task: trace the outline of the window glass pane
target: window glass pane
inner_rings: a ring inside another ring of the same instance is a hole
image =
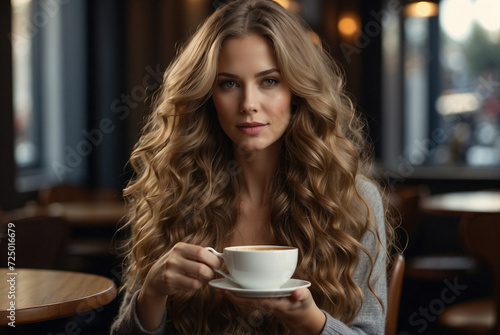
[[[31,27],[30,23],[31,13],[31,0],[11,0],[12,10],[12,34],[10,35],[13,51],[13,88],[14,116],[15,146],[15,159],[17,166],[21,168],[28,167],[32,167],[38,165],[40,158],[40,144],[37,140],[38,128],[33,112],[32,52]]]
[[[436,107],[442,129],[446,129],[448,139],[438,150],[441,163],[447,163],[472,166],[500,166],[500,137],[499,106],[500,88],[499,81],[500,59],[500,21],[497,16],[500,11],[500,0],[442,0],[440,7],[440,37],[441,41],[440,58],[440,95],[436,102]]]
[[[416,166],[452,166],[475,167],[500,167],[500,21],[497,16],[500,11],[500,0],[441,0],[439,6],[439,17],[405,17],[403,26],[404,46],[404,130],[403,134],[404,144],[403,155],[410,164]]]

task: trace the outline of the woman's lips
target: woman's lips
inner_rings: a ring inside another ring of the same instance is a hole
[[[237,128],[243,133],[247,135],[255,135],[260,133],[267,125],[262,123],[256,122],[250,122],[248,123],[242,123],[237,125]]]

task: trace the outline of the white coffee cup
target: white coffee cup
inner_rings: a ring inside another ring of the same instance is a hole
[[[210,247],[205,248],[223,259],[229,273],[214,268],[214,270],[242,287],[246,289],[260,289],[264,290],[273,289],[278,289],[291,278],[297,265],[298,255],[298,251],[296,247],[264,245],[254,245],[250,246],[233,246],[224,248],[223,253],[220,253]]]

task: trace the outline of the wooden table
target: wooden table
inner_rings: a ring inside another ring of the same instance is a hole
[[[35,269],[17,269],[10,271],[5,268],[0,268],[0,326],[4,326],[13,321],[9,316],[15,316],[15,325],[20,324],[43,321],[53,319],[75,315],[103,306],[111,302],[117,295],[116,285],[111,279],[96,275],[76,272]],[[10,311],[11,306],[14,302],[16,311]]]
[[[472,192],[459,192],[434,195],[423,198],[420,203],[420,208],[424,213],[434,215],[461,216],[467,214],[475,214],[500,213],[500,191],[474,191]]]
[[[115,226],[123,219],[126,214],[127,209],[124,203],[117,201],[81,201],[77,202],[69,202],[53,203],[49,205],[46,210],[49,215],[62,217],[70,226]]]
[[[69,226],[84,227],[115,227],[124,218],[127,213],[127,208],[126,204],[120,201],[85,201],[75,201],[54,203],[44,206],[34,203],[25,206],[25,207],[5,213],[2,222],[11,222],[21,218],[46,215],[50,216],[63,218]]]

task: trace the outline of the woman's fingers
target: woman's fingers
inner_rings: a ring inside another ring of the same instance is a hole
[[[287,297],[270,298],[250,298],[238,296],[227,290],[218,290],[217,292],[223,295],[234,303],[239,305],[243,305],[255,307],[259,307],[260,306],[267,310],[271,310],[278,314],[286,314],[293,313],[302,308],[306,307],[308,303],[313,302],[310,291],[306,288],[294,290],[291,296]]]
[[[316,306],[311,293],[307,288],[303,288],[294,291],[291,296],[287,297],[273,298],[250,298],[238,297],[231,292],[226,290],[218,290],[218,293],[223,295],[236,304],[250,306],[259,309],[267,314],[271,314],[280,319],[291,329],[297,330],[299,333],[310,334],[319,334],[326,321],[324,313]]]
[[[304,288],[300,289],[298,289],[292,292],[291,298],[296,301],[302,301],[307,300],[307,299],[311,294],[309,290]]]
[[[183,243],[179,243],[174,246],[172,250],[178,253],[182,257],[194,261],[203,263],[211,268],[221,268],[221,263],[220,259],[211,252],[200,246],[196,245],[189,244]]]
[[[214,276],[214,272],[212,268],[208,266],[204,263],[197,261],[188,260],[184,263],[183,267],[183,271],[184,269],[186,275],[192,278],[194,278],[207,281],[208,280],[212,279]]]
[[[217,256],[200,246],[184,243],[178,243],[161,257],[153,266],[147,276],[146,281],[147,286],[151,285],[151,287],[162,294],[167,295],[172,294],[180,290],[188,291],[200,289],[206,282],[214,277],[214,272],[212,267],[220,267],[221,263]]]

